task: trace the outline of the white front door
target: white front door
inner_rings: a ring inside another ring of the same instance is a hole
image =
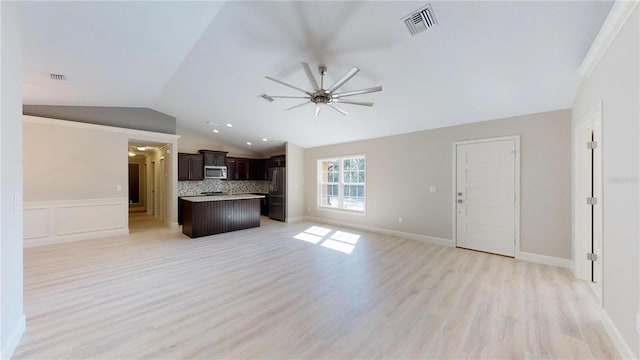
[[[456,154],[456,245],[460,247],[515,257],[516,220],[516,140],[512,139],[455,144]]]

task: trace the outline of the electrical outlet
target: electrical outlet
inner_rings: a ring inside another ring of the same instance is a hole
[[[398,217],[398,223],[401,224],[403,223],[403,218],[402,217]]]
[[[429,189],[430,192],[433,193],[437,192],[437,187],[435,186],[430,186]]]

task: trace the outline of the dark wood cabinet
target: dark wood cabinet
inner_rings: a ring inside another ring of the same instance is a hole
[[[262,180],[261,172],[260,167],[260,160],[256,159],[236,158],[230,157],[226,157],[227,175],[227,180]]]
[[[235,158],[227,157],[226,159],[227,173],[227,180],[238,180],[237,177],[237,159]]]
[[[248,159],[247,162],[247,180],[261,180],[260,165],[260,160],[256,159]]]
[[[277,156],[271,157],[271,163],[270,167],[285,167],[286,165],[286,159],[285,155],[281,155]]]
[[[204,180],[204,160],[202,154],[192,154],[178,153],[178,180]]]
[[[231,200],[196,202],[189,201],[187,197],[183,202],[182,218],[183,222],[183,233],[193,238],[197,237],[217,234],[232,231],[256,227],[260,226],[260,199]]]
[[[260,162],[260,180],[268,180],[268,177],[269,169],[271,166],[271,159],[261,159]]]
[[[204,166],[226,166],[226,152],[206,150],[201,150],[199,151],[204,157]]]
[[[237,159],[236,168],[236,179],[239,180],[248,180],[247,174],[248,170],[248,160],[246,159],[239,158]]]

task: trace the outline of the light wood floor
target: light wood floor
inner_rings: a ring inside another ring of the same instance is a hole
[[[123,358],[367,358],[618,358],[618,353],[597,317],[597,302],[587,283],[575,280],[569,271],[488,254],[439,246],[366,232],[313,223],[284,224],[263,218],[263,227],[196,239],[162,226],[141,227],[128,236],[25,249],[25,309],[28,327],[14,358]],[[347,252],[356,235],[360,235],[350,255],[324,246],[333,244]],[[132,223],[151,221],[143,215]],[[335,229],[350,233],[335,235]],[[331,237],[340,239],[333,243],[326,240]],[[332,229],[322,237],[323,229]]]

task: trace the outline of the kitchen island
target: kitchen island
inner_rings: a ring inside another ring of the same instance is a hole
[[[192,238],[217,234],[227,232],[251,228],[260,226],[260,208],[261,200],[266,196],[251,194],[239,194],[233,195],[182,197],[182,217],[183,233]]]

